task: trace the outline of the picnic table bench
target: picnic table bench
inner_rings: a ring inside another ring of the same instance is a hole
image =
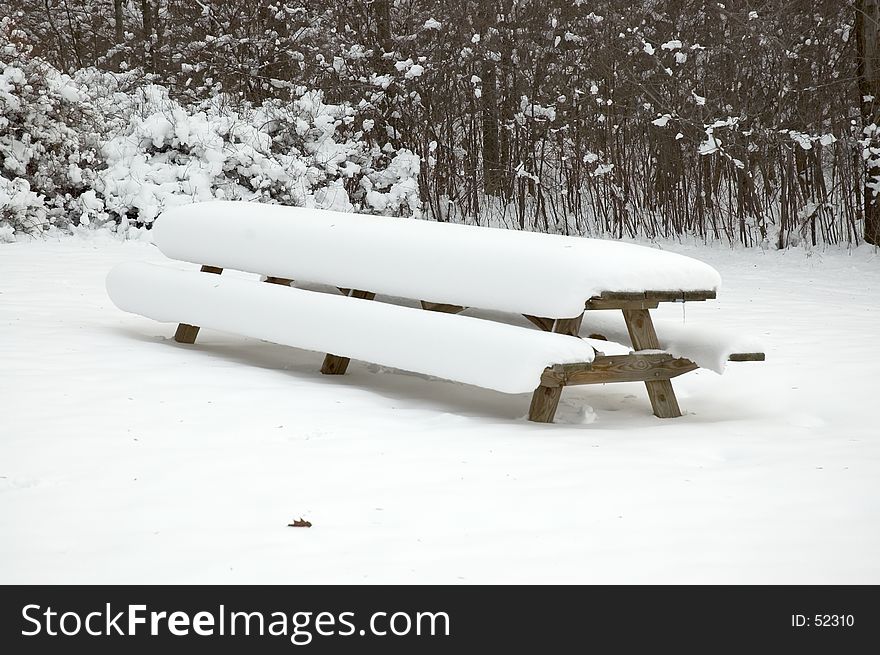
[[[179,323],[174,338],[179,343],[194,344],[201,326],[325,353],[322,374],[343,375],[351,358],[511,393],[532,392],[529,420],[552,423],[564,387],[572,385],[644,381],[655,416],[666,418],[682,415],[670,379],[700,367],[686,352],[670,353],[657,333],[650,311],[661,303],[703,301],[715,298],[721,278],[713,268],[692,258],[632,244],[417,220],[352,214],[240,202],[210,202],[170,209],[157,219],[152,230],[155,244],[168,258],[201,266],[198,272],[133,261],[119,265],[108,274],[107,287],[111,299],[121,309],[164,322]],[[608,340],[605,334],[579,337],[586,313],[620,310],[632,348]],[[539,330],[461,314],[467,307],[522,315]],[[757,349],[735,352],[719,347],[730,361],[763,360]],[[262,280],[220,276],[227,269],[259,274]],[[338,295],[293,285],[318,284],[339,290]],[[418,308],[376,300],[409,299],[418,302]]]

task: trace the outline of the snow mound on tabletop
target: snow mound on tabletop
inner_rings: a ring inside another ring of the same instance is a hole
[[[468,317],[445,314],[257,282],[129,261],[114,267],[107,277],[107,291],[114,304],[121,309],[162,322],[191,324],[319,352],[325,352],[509,393],[531,392],[538,386],[545,367],[558,364],[593,361],[593,347],[580,339]]]
[[[240,202],[212,202],[169,209],[155,222],[154,241],[164,254],[173,259],[350,288],[364,289],[388,295],[508,312],[560,318],[580,315],[586,300],[603,292],[685,291],[714,290],[720,286],[720,275],[710,266],[692,258],[647,247],[618,242],[390,217],[372,216]]]

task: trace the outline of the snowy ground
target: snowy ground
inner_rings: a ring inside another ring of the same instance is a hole
[[[194,348],[169,341],[174,328],[118,311],[104,293],[105,272],[118,261],[162,258],[152,245],[94,235],[0,245],[0,582],[225,583],[384,583],[581,582],[880,583],[880,431],[876,427],[880,256],[871,250],[785,253],[668,246],[717,266],[725,280],[718,301],[686,305],[686,322],[745,330],[763,337],[767,362],[732,364],[723,377],[701,370],[675,382],[685,416],[674,420],[655,419],[640,383],[566,389],[555,426],[526,423],[529,395],[508,395],[353,363],[345,379],[320,376],[321,355],[204,330]],[[309,530],[286,527],[299,516],[315,524]],[[683,310],[676,304],[658,312],[679,321]]]

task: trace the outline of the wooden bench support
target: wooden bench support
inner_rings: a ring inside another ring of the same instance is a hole
[[[556,333],[577,337],[583,320],[583,312],[579,316],[572,318],[555,320],[552,331]]]
[[[321,369],[321,373],[327,375],[344,375],[350,362],[350,358],[335,355],[328,353],[325,356]],[[349,289],[345,295],[352,298],[358,298],[368,300],[373,300],[376,294],[372,292],[357,290],[351,290]]]
[[[646,301],[669,302],[696,301],[703,301],[716,298],[716,292],[713,290],[691,291],[659,290],[651,290],[642,292],[604,292],[599,296],[590,300],[599,299],[613,301]]]
[[[647,299],[641,300],[609,299],[600,297],[591,299],[586,302],[586,309],[591,310],[626,309],[654,309],[658,307],[660,301]]]
[[[747,353],[731,353],[727,361],[739,362],[754,361],[765,361],[766,357],[765,353],[759,352],[751,352]]]
[[[533,316],[531,315],[522,315],[541,330],[549,332],[553,330],[554,320],[550,318]]]
[[[586,303],[586,309],[600,310],[615,309],[627,310],[648,309],[655,309],[660,302],[672,302],[703,301],[716,298],[716,291],[647,291],[643,292],[605,292],[600,295],[589,299]]]
[[[184,344],[194,344],[198,335],[200,327],[182,323],[179,324],[173,337],[176,342]],[[203,272],[220,275],[223,269],[218,267],[203,265],[200,270]]]
[[[334,355],[330,353],[326,354],[320,370],[321,373],[327,375],[344,375],[347,370],[350,360],[349,358]]]
[[[598,355],[592,363],[586,363],[558,365],[545,369],[541,379],[541,384],[549,387],[626,382],[667,380],[699,368],[693,361],[664,353],[651,354],[631,353],[633,354],[612,356]]]
[[[623,382],[644,382],[648,384],[666,382],[673,378],[698,369],[698,365],[689,359],[676,357],[668,353],[642,353],[636,352],[625,355],[597,355],[591,363],[579,363],[555,365],[544,370],[541,379],[540,396],[537,391],[531,403],[536,416],[546,416],[547,397],[552,400],[554,391],[566,386]],[[753,352],[751,353],[730,353],[728,360],[733,362],[756,361],[765,361],[765,353]]]
[[[456,314],[464,311],[465,307],[456,305],[441,303],[436,303],[425,301],[420,301],[421,308],[425,310],[446,313]]]
[[[540,422],[552,422],[561,394],[562,388],[566,386],[618,382],[645,381],[646,385],[666,383],[671,385],[670,378],[695,370],[699,367],[689,359],[677,358],[667,353],[649,354],[634,353],[629,355],[611,356],[598,355],[592,363],[556,365],[545,370],[541,378],[541,384],[533,395],[529,416],[529,420]]]
[[[645,309],[623,309],[623,314],[634,350],[646,350],[659,349],[659,343],[649,311]],[[662,418],[672,418],[682,416],[670,379],[646,380],[645,385],[655,416]]]
[[[293,281],[292,279],[271,276],[267,276],[264,282],[283,286],[290,286]]]
[[[533,393],[530,406],[528,418],[529,421],[544,423],[552,423],[556,412],[561,395],[562,386],[549,387],[542,384]]]
[[[533,392],[528,419],[534,422],[552,423],[561,397],[563,384],[545,384],[542,377],[542,384]],[[583,318],[583,313],[577,317],[565,319],[558,319],[554,322],[552,332],[577,337]]]

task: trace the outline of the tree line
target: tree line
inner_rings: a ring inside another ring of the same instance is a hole
[[[879,0],[594,0],[298,0],[12,0],[12,19],[33,54],[66,73],[93,67],[164,85],[177,102],[191,104],[222,96],[231,104],[293,101],[307,91],[320,90],[325,102],[352,106],[359,138],[390,158],[403,149],[419,156],[418,195],[429,218],[561,233],[657,238],[687,236],[777,248],[799,243],[877,243],[880,238],[880,55],[877,36]],[[358,179],[341,177],[339,182],[354,194]]]

